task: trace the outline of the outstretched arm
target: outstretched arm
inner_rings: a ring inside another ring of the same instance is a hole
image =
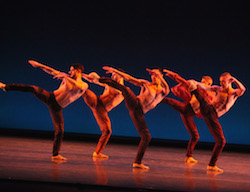
[[[65,79],[66,80],[65,83],[68,83],[68,87],[72,87],[72,85],[73,85],[79,88],[79,89],[86,90],[88,88],[88,84],[82,81],[77,81],[69,76],[68,74],[64,73],[58,73],[58,74],[54,76],[54,78],[61,79],[61,80]]]
[[[165,69],[163,69],[163,73],[164,72],[167,74],[165,75],[171,78],[177,82],[179,83],[183,83],[187,85],[188,87],[189,85],[188,81],[183,78],[178,74],[169,70]]]
[[[97,85],[104,86],[105,88],[106,84],[102,83],[99,82],[99,80],[100,76],[96,73],[94,72],[92,72],[88,74],[82,73],[82,77],[86,80],[92,83],[99,84]]]
[[[102,68],[108,72],[105,73],[116,73],[122,77],[122,78],[131,83],[137,86],[142,86],[142,84],[146,83],[150,83],[147,81],[142,79],[138,79],[133,77],[130,75],[120,71],[114,68],[106,66],[105,66]]]
[[[28,60],[29,63],[35,68],[39,67],[40,68],[47,73],[52,75],[54,76],[59,74],[61,72],[59,71],[54,69],[38,62],[33,60]]]

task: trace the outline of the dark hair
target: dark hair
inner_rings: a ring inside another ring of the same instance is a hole
[[[82,65],[79,63],[74,63],[70,65],[74,67],[74,69],[81,70],[81,72],[84,72],[84,68],[83,65]]]

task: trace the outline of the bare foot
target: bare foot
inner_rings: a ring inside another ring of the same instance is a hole
[[[133,163],[133,168],[147,169],[147,170],[151,169],[149,167],[144,165],[145,164]]]
[[[207,170],[211,171],[222,172],[224,171],[216,166],[209,166],[208,164],[207,169]]]
[[[101,153],[97,154],[95,151],[93,154],[93,157],[100,158],[108,158],[110,157]]]
[[[52,161],[60,160],[63,161],[67,161],[67,158],[64,157],[60,155],[56,155],[58,156],[52,156]]]
[[[185,160],[186,163],[194,163],[195,164],[199,162],[192,157],[186,157]]]
[[[0,88],[4,90],[6,86],[6,84],[0,82]]]

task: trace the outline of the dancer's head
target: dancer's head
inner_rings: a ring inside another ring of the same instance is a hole
[[[114,72],[113,72],[111,76],[111,80],[112,79],[117,82],[121,84],[125,83],[124,82],[124,79],[118,74]],[[125,73],[125,71],[119,68],[118,70],[124,73]]]
[[[201,80],[201,84],[202,83],[206,85],[211,86],[213,83],[213,79],[209,76],[203,76]]]
[[[156,73],[162,75],[163,77],[162,70],[162,69],[158,67],[152,67],[154,68],[147,69],[147,70],[151,76],[152,82],[152,83],[159,84],[161,83],[161,81],[157,75],[156,74]]]
[[[81,75],[81,74],[84,70],[84,68],[81,64],[77,63],[75,63],[71,65],[69,73],[72,78],[76,78],[76,77]]]
[[[230,87],[231,87],[231,79],[232,77],[230,73],[228,72],[223,72],[225,73],[221,74],[220,78],[219,81],[220,79],[220,84],[222,88],[226,89]]]

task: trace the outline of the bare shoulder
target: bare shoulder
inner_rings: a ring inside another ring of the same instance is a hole
[[[212,91],[223,91],[223,90],[220,86],[216,85],[212,85],[211,88]]]

